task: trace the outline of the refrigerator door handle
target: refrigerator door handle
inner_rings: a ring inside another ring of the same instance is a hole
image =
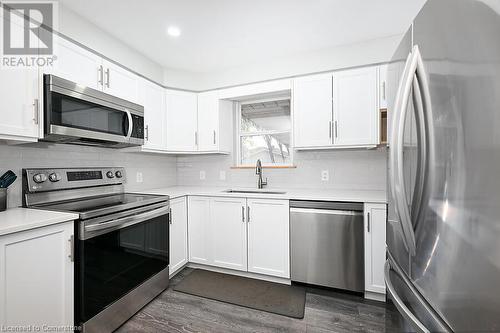
[[[422,333],[431,333],[418,319],[408,308],[403,301],[396,292],[394,287],[390,278],[390,274],[391,266],[388,258],[385,264],[384,274],[385,276],[385,280],[388,292],[396,307],[401,314],[404,318],[412,323],[417,332]],[[395,269],[394,271],[395,273],[399,275]]]
[[[415,49],[413,49],[412,53],[408,56],[402,78],[399,85],[395,105],[395,114],[392,138],[390,154],[391,172],[391,190],[396,206],[396,211],[399,217],[404,243],[410,255],[414,256],[416,252],[415,238],[411,221],[411,218],[405,193],[405,186],[403,170],[403,152],[404,128],[407,108],[410,98],[410,94],[417,65],[417,61]]]

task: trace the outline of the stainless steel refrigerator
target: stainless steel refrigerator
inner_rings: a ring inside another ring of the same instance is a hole
[[[500,332],[500,0],[429,0],[423,7],[397,49],[388,68],[388,84],[390,129],[388,189],[389,199],[387,230],[388,258],[385,269],[388,294],[408,324],[404,330],[413,331]]]

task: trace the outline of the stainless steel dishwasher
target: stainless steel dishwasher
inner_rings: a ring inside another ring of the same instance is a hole
[[[291,277],[292,281],[342,289],[360,292],[364,292],[364,241],[363,218],[363,203],[329,202],[307,201],[290,201],[291,256]]]

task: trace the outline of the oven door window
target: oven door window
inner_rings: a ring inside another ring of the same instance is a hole
[[[79,241],[78,255],[80,259],[77,277],[79,285],[78,306],[77,312],[80,316],[79,321],[84,322],[90,319],[111,304],[157,273],[168,267],[169,261],[168,246],[169,232],[168,215],[164,215],[121,229],[116,230],[88,239]]]
[[[56,125],[81,129],[94,131],[123,136],[127,135],[129,124],[126,112],[110,108],[90,102],[68,96],[55,92],[51,92],[51,124]]]

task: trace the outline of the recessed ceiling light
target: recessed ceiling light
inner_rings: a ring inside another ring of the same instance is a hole
[[[170,26],[169,28],[168,26],[167,32],[170,36],[175,37],[176,37],[180,36],[181,32],[179,28],[175,26]]]

